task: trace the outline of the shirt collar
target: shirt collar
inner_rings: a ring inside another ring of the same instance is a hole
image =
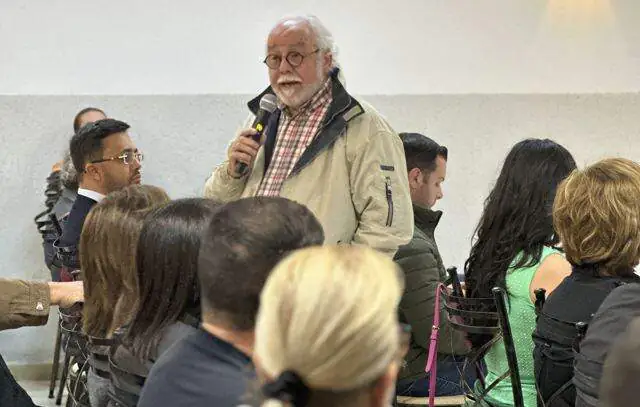
[[[97,202],[100,202],[106,196],[98,192],[82,188],[78,188],[77,193],[79,195],[81,195],[93,200]]]

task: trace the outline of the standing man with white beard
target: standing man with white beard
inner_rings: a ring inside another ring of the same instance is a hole
[[[399,247],[411,239],[413,232],[413,213],[405,169],[406,165],[402,141],[381,115],[369,105],[358,101],[347,93],[339,79],[332,36],[317,18],[312,16],[284,18],[273,28],[267,39],[265,63],[267,67],[271,86],[247,104],[252,114],[229,148],[226,161],[216,168],[205,186],[205,196],[225,202],[251,196],[282,196],[306,205],[318,218],[324,229],[327,244],[363,244],[393,256]],[[249,127],[258,111],[261,98],[267,94],[276,94],[278,109],[272,114],[259,143],[253,137],[257,132]],[[248,164],[248,171],[241,173],[238,163]]]

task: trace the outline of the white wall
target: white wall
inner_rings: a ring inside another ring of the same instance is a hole
[[[379,0],[236,0],[232,1],[212,0],[37,0],[21,1],[1,0],[0,8],[0,94],[235,94],[252,93],[263,87],[266,79],[265,67],[261,64],[265,37],[273,23],[282,15],[299,10],[317,14],[333,32],[340,47],[350,89],[359,94],[541,93],[640,92],[640,2],[633,0]]]

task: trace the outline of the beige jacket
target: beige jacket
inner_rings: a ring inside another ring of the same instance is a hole
[[[46,282],[33,282],[21,280],[0,279],[0,331],[25,326],[34,326],[47,324],[50,308],[50,295],[49,288]]]
[[[406,172],[406,164],[403,146],[400,138],[380,114],[367,104],[360,103],[350,96],[338,80],[334,79],[332,87],[333,100],[320,131],[295,165],[282,187],[280,196],[290,199],[306,206],[317,216],[324,229],[326,244],[364,244],[392,256],[400,246],[409,242],[413,234],[413,214]],[[273,153],[279,113],[277,110],[266,129],[265,140],[249,173],[240,179],[229,177],[226,161],[217,167],[205,184],[204,195],[225,202],[255,195]],[[272,92],[270,88],[248,104],[255,116],[261,96],[268,92]],[[253,119],[253,114],[244,127],[249,127]]]

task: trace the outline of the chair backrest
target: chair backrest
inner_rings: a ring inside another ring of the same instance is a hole
[[[61,346],[64,350],[65,354],[65,366],[69,369],[74,365],[79,368],[73,375],[69,374],[69,381],[67,382],[68,398],[70,405],[78,407],[89,407],[89,399],[87,385],[86,385],[90,354],[89,347],[89,340],[82,330],[82,303],[76,303],[72,307],[59,309],[61,338]]]
[[[82,303],[76,303],[75,305],[69,308],[60,308],[59,310],[61,334],[62,334],[62,347],[65,353],[68,353],[76,357],[84,358],[84,359],[88,358],[88,339],[82,330]]]
[[[580,344],[586,333],[588,325],[586,322],[579,322],[565,321],[544,313],[544,306],[546,299],[546,290],[537,288],[534,292],[537,327],[532,336],[535,345],[534,352],[535,381],[539,405],[546,406],[555,406],[557,401],[575,399],[575,387],[573,383],[573,377],[569,378],[566,382],[560,385],[555,384],[559,381],[552,376],[565,377],[567,373],[563,371],[572,366],[575,356],[579,351]]]
[[[456,296],[460,297],[464,297],[464,292],[461,285],[457,271],[457,267],[451,267],[447,269],[448,279],[446,283],[452,285],[452,293]]]
[[[487,384],[482,381],[483,387],[481,394],[474,394],[471,388],[469,396],[475,399],[475,405],[482,405],[486,396],[498,383],[510,376],[515,407],[524,407],[520,378],[516,354],[505,301],[505,291],[498,287],[493,288],[491,298],[467,298],[463,295],[456,295],[456,291],[461,294],[462,290],[456,274],[454,278],[451,274],[453,291],[444,293],[444,305],[447,312],[448,321],[454,329],[470,334],[492,335],[493,339],[477,349],[473,349],[468,356],[468,361],[464,369],[469,365],[473,365],[478,371],[484,357],[491,347],[501,339],[503,340],[508,364],[508,370],[492,383]],[[477,310],[490,310],[488,311],[475,311]],[[456,290],[456,281],[458,286]]]
[[[89,345],[89,362],[90,366],[97,375],[108,380],[111,378],[111,374],[109,366],[109,352],[110,348],[113,343],[113,339],[99,338],[90,336],[88,337]]]
[[[539,288],[534,291],[535,299],[535,303],[534,303],[536,315],[540,315],[542,312],[543,307],[546,299],[546,290],[542,288]]]
[[[108,361],[111,374],[111,380],[112,388],[108,395],[117,405],[125,407],[134,407],[137,405],[141,391],[146,379],[146,377],[128,371],[120,367],[117,362],[116,353],[119,347],[122,346],[122,339],[124,336],[124,330],[118,330],[114,335],[114,340],[110,348]]]

